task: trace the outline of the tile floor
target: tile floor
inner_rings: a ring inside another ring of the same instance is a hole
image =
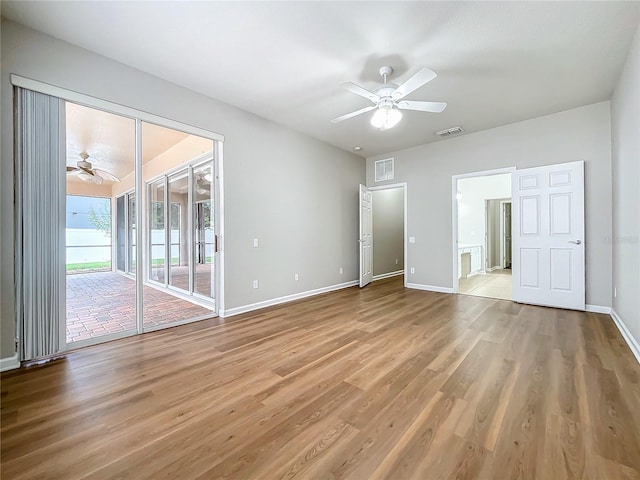
[[[115,272],[93,272],[80,274],[67,275],[67,331],[66,335],[68,343],[134,329],[135,325],[135,313],[136,297],[135,280]],[[159,326],[211,314],[211,310],[146,285],[143,290],[144,326]]]
[[[480,274],[472,276],[466,279],[459,279],[459,293],[477,296],[485,297],[508,300],[512,299],[511,269],[499,269],[486,274]]]

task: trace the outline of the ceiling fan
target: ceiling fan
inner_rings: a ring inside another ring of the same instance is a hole
[[[85,152],[81,152],[79,155],[81,158],[76,167],[67,166],[66,168],[67,174],[74,174],[84,181],[91,182],[98,184],[102,184],[104,180],[115,182],[120,182],[120,179],[114,175],[106,171],[92,167],[92,163],[88,162],[89,154]]]
[[[382,66],[379,71],[384,81],[383,85],[372,92],[361,87],[351,82],[346,82],[341,85],[347,90],[370,100],[374,104],[331,120],[333,124],[368,112],[377,109],[370,122],[373,126],[383,131],[392,128],[402,119],[402,110],[413,110],[426,112],[439,113],[445,109],[447,104],[443,102],[415,101],[402,100],[403,98],[435,78],[437,74],[424,66],[418,72],[400,86],[392,83],[387,83],[387,79],[394,70],[389,66]]]

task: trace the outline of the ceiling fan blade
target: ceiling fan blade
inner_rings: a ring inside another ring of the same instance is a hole
[[[104,179],[107,180],[114,182],[120,182],[120,179],[114,175],[106,171],[99,169],[94,169],[94,173]]]
[[[448,103],[441,102],[415,101],[401,101],[396,103],[399,109],[408,110],[425,111],[423,112],[441,113],[446,107]]]
[[[367,90],[351,82],[345,82],[341,84],[343,88],[351,92],[368,99],[376,104],[380,99],[380,97],[374,93]]]
[[[434,71],[424,67],[415,74],[395,90],[392,94],[392,98],[396,100],[400,99],[406,96],[438,76]]]
[[[331,120],[332,123],[337,123],[342,121],[359,115],[370,111],[378,107],[376,105],[372,105],[350,113],[336,118]]]
[[[66,172],[69,173],[75,172],[80,170],[76,167],[68,166],[66,168]]]

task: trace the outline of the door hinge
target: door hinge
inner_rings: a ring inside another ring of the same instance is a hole
[[[214,236],[215,240],[215,245],[214,252],[217,253],[219,252],[219,239],[218,235],[216,235]]]
[[[15,352],[18,352],[19,348],[19,339],[17,338],[15,338]]]

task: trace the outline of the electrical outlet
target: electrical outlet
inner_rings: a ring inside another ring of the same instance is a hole
[[[410,268],[410,273],[413,274],[415,274],[415,268],[413,267]]]
[[[299,279],[299,275],[297,272],[294,276],[294,278],[297,282]]]
[[[398,265],[399,261],[398,259],[395,259],[395,264]]]
[[[253,238],[253,246],[254,248],[258,248],[259,246],[259,239],[255,238],[254,240]],[[255,288],[257,288],[256,286]]]
[[[343,273],[343,267],[340,267],[339,270],[339,274],[342,275]]]
[[[258,289],[259,288],[259,284],[258,280],[254,280],[253,283],[253,287],[254,289]]]
[[[614,287],[613,292],[614,299],[615,298],[617,298],[617,291],[616,287]]]

